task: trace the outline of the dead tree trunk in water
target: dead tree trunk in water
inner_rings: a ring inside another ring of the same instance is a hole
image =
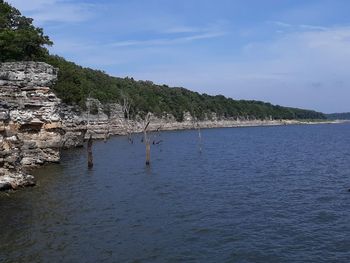
[[[201,129],[199,123],[197,123],[198,131],[198,136],[199,150],[201,154],[202,151],[202,140]]]
[[[149,166],[150,164],[150,147],[151,147],[149,142],[146,142],[146,165]]]
[[[107,127],[106,131],[104,135],[104,143],[106,143],[108,138],[109,138],[110,129],[109,124],[109,119],[108,117],[107,123]]]
[[[192,101],[191,110],[193,129],[197,129],[198,131],[198,142],[199,150],[200,154],[202,151],[202,141],[201,128],[200,126],[198,114],[196,114],[196,110],[197,112],[198,110],[199,109],[195,110],[195,108],[193,103]]]
[[[202,140],[201,129],[198,118],[196,117],[192,117],[193,125],[193,129],[197,129],[198,131],[198,139],[199,151],[201,154],[202,150]]]
[[[150,152],[151,148],[150,143],[150,139],[147,133],[147,129],[150,123],[150,116],[148,113],[145,119],[145,124],[143,132],[144,132],[144,141],[146,148],[146,165],[149,166],[150,164]]]
[[[90,170],[93,166],[93,160],[92,145],[93,143],[92,136],[91,133],[87,143],[88,160],[88,167]]]
[[[129,98],[122,93],[121,94],[121,95],[123,99],[122,103],[119,104],[122,104],[122,110],[124,114],[124,118],[126,119],[126,132],[129,143],[133,144],[132,133],[132,127],[130,127],[130,115],[131,103]]]

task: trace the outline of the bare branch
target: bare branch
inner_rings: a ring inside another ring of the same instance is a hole
[[[147,131],[147,129],[150,123],[150,121],[148,121],[148,122],[144,128],[144,131]]]

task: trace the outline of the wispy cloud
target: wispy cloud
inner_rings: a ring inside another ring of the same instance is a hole
[[[59,0],[8,0],[9,3],[13,5],[27,15],[34,18],[35,23],[42,25],[48,22],[78,22],[87,20],[93,14],[92,12],[94,5],[75,1]]]
[[[267,23],[274,25],[281,28],[292,30],[305,30],[320,31],[324,31],[330,28],[321,26],[316,25],[302,24],[293,24],[287,23],[280,21],[267,21]]]
[[[317,30],[324,31],[330,28],[320,26],[308,25],[300,24],[302,25],[298,25],[300,28],[308,30]]]
[[[25,12],[30,11],[36,11],[42,9],[46,6],[51,6],[57,4],[58,0],[30,0],[32,1],[24,0],[7,0],[7,2],[8,2],[17,8],[21,9],[20,10]]]
[[[291,24],[279,21],[267,21],[267,23],[275,25],[281,27],[289,28],[293,26]]]
[[[183,33],[189,33],[202,32],[203,30],[203,29],[195,27],[185,26],[175,26],[177,27],[173,27],[163,30],[162,33],[170,34]]]
[[[115,47],[121,47],[142,46],[160,46],[169,45],[182,44],[194,41],[208,39],[216,38],[221,37],[227,34],[228,33],[223,31],[220,31],[216,32],[208,32],[200,34],[194,34],[182,37],[167,38],[163,38],[144,40],[133,40],[115,42],[108,45],[110,46]]]

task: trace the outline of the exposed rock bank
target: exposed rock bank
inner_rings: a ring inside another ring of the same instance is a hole
[[[59,162],[59,150],[62,137],[62,127],[59,114],[59,107],[60,101],[49,88],[56,79],[57,70],[52,67],[43,63],[25,62],[27,63],[5,63],[0,65],[0,189],[15,188],[25,185],[34,185],[34,178],[28,174],[26,168],[49,162]]]
[[[92,135],[96,139],[105,139],[112,135],[124,135],[130,132],[141,132],[144,125],[143,120],[138,117],[130,122],[125,119],[122,106],[116,103],[103,106],[98,100],[92,99],[87,100],[87,107],[89,111],[83,113],[79,108],[63,104],[50,88],[57,79],[57,70],[48,64],[35,62],[0,63],[0,190],[15,189],[22,186],[35,185],[34,179],[28,172],[30,168],[50,162],[60,162],[60,149],[73,147],[82,146],[85,137]],[[177,122],[172,115],[166,114],[160,119],[152,115],[149,130],[166,130],[189,129],[199,127],[203,128],[272,125],[295,124],[299,122],[295,121],[259,120],[233,119],[219,120],[214,114],[203,121],[195,122],[187,112],[183,122]]]

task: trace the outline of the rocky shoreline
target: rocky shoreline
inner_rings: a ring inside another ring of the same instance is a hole
[[[85,112],[76,107],[63,104],[50,88],[57,79],[57,70],[48,64],[37,62],[0,63],[0,190],[10,190],[25,186],[35,185],[35,179],[28,173],[31,168],[47,163],[59,162],[61,149],[82,146],[86,137],[91,135],[95,139],[106,139],[110,136],[141,132],[144,126],[144,122],[139,116],[134,120],[126,121],[122,106],[116,103],[102,105],[97,99],[88,99],[86,108],[94,107],[95,111]],[[293,120],[274,120],[220,119],[214,114],[203,121],[194,121],[190,113],[184,113],[184,122],[177,122],[172,115],[166,114],[161,118],[151,115],[149,130],[177,130],[199,128],[239,127],[256,126],[269,126],[299,124],[317,124],[317,122],[310,123]],[[103,108],[108,106],[108,116]]]

